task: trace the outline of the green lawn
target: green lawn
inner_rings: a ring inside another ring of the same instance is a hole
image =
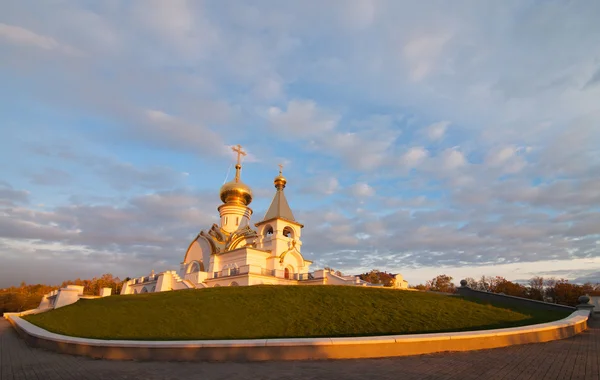
[[[457,297],[418,292],[358,287],[330,286],[254,286],[250,287],[226,287],[110,297],[93,300],[81,300],[75,304],[45,313],[24,317],[30,322],[55,333],[86,338],[152,340],[225,339],[303,337],[383,335],[471,330],[510,327],[550,321],[565,317],[568,313],[537,313],[524,310],[516,311],[470,301]]]

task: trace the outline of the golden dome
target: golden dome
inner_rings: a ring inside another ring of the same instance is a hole
[[[249,186],[241,182],[237,182],[234,180],[223,185],[220,190],[220,198],[223,203],[230,204],[239,204],[247,206],[251,203],[252,199],[252,192]]]
[[[275,177],[274,182],[275,187],[279,190],[283,190],[283,188],[285,188],[287,182],[286,178],[282,175],[283,165],[284,164],[279,164],[279,173],[277,177]]]
[[[284,188],[285,188],[287,182],[286,178],[281,175],[281,173],[276,177],[274,179],[274,184],[276,188],[280,190]]]

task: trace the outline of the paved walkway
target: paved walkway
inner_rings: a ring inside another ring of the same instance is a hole
[[[450,353],[378,359],[239,363],[200,363],[107,361],[60,354],[29,347],[18,336],[6,320],[0,318],[0,380],[33,379],[37,380],[66,379],[78,380],[83,379],[216,379],[378,379],[475,379],[479,380],[496,379],[593,379],[600,380],[600,322],[596,321],[588,330],[572,338],[552,342],[470,352]]]

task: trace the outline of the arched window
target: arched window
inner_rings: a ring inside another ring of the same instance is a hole
[[[201,269],[200,263],[196,262],[198,261],[194,261],[189,265],[188,269],[188,273],[195,273],[200,271]]]
[[[154,286],[151,288],[151,292],[155,292],[156,286]]]
[[[239,284],[238,283],[234,281],[235,282],[233,282],[228,286],[239,286]]]
[[[265,228],[264,233],[265,236],[269,236],[273,235],[274,231],[273,232],[273,227],[269,225]]]
[[[147,293],[148,291],[146,287],[142,288],[141,294],[142,293]]]
[[[293,229],[291,227],[287,226],[283,229],[283,234],[285,237],[292,238],[294,237]]]
[[[290,277],[290,270],[287,268],[285,268],[284,271],[284,277],[285,279],[289,279]]]

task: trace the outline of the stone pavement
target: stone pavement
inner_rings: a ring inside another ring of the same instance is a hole
[[[600,380],[600,321],[594,321],[588,330],[572,338],[552,342],[478,351],[377,359],[234,363],[137,362],[131,361],[107,361],[60,354],[30,347],[17,335],[6,320],[0,318],[0,380],[32,379],[36,380],[69,379],[75,380],[84,379],[183,379],[362,379],[476,379],[480,380],[495,379],[593,379]]]

